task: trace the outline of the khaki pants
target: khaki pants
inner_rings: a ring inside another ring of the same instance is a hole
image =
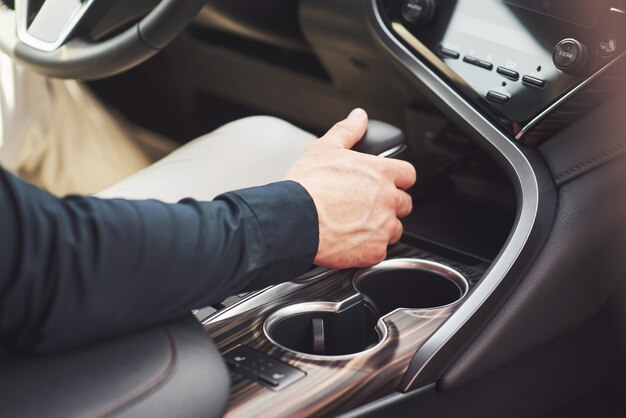
[[[25,179],[57,195],[74,193],[135,199],[154,198],[172,203],[186,197],[209,200],[222,192],[280,180],[314,136],[276,118],[261,116],[236,121],[191,142],[170,153],[175,146],[172,142],[137,128],[106,108],[80,82],[50,79],[15,66],[7,56],[0,54],[0,164]]]

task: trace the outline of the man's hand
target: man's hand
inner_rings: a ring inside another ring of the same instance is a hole
[[[337,123],[323,137],[309,145],[301,157],[287,172],[285,179],[298,182],[310,193],[317,208],[319,223],[319,246],[315,261],[317,265],[334,268],[364,267],[378,263],[385,258],[388,244],[397,242],[401,237],[403,228],[399,218],[406,216],[412,211],[412,199],[405,191],[416,182],[415,168],[407,162],[363,154],[350,150],[361,138],[367,129],[367,115],[363,109],[354,109],[346,119]]]

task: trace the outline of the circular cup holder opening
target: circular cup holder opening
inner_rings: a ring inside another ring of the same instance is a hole
[[[461,299],[467,292],[469,287],[467,281],[462,274],[447,266],[431,261],[416,259],[392,259],[360,272],[354,277],[354,287],[361,293],[373,301],[382,316],[387,314],[399,308],[416,309],[425,309],[442,307],[453,304]]]
[[[276,344],[286,349],[303,354],[327,356],[337,356],[348,355],[364,351],[380,342],[384,331],[379,329],[377,325],[379,317],[374,308],[359,295],[350,301],[341,304],[324,302],[314,303],[304,303],[283,308],[271,315],[265,323],[265,333]]]

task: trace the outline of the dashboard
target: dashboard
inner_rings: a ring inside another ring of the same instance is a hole
[[[381,0],[381,10],[391,31],[408,46],[423,56],[430,65],[449,79],[455,87],[471,100],[509,135],[530,144],[540,142],[607,97],[625,80],[614,67],[622,62],[626,43],[626,7],[623,1],[609,0],[595,1],[577,0],[573,2],[568,0],[543,1],[538,0],[459,0],[446,2],[431,0]],[[558,108],[591,83],[596,83],[581,101],[581,96],[572,108]],[[558,117],[548,117],[557,109],[562,110]]]

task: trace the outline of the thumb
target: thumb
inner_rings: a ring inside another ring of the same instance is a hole
[[[321,140],[335,147],[340,148],[350,149],[360,140],[367,130],[368,120],[367,113],[362,109],[356,108],[349,114],[347,118],[335,124],[320,140]]]

